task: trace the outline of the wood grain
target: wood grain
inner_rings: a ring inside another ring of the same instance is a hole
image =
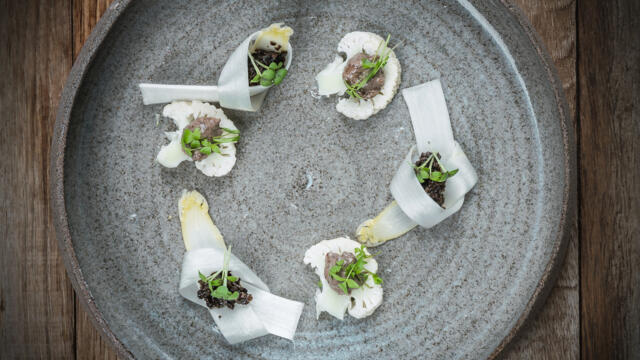
[[[85,310],[77,298],[75,302],[76,314],[76,359],[100,359],[109,360],[118,359],[113,348],[108,344],[104,340],[93,324]],[[80,52],[82,46],[90,34],[92,30],[104,12],[106,11],[112,0],[73,0],[73,26],[72,30],[73,34],[73,55],[74,61]]]
[[[3,118],[1,129],[0,156],[0,232],[2,239],[0,247],[0,359],[27,358],[73,358],[74,340],[74,295],[60,256],[53,228],[49,204],[48,173],[50,143],[58,100],[72,63],[70,1],[54,1],[0,1],[0,69],[2,76],[0,83],[0,112]]]
[[[104,13],[113,0],[72,0],[73,6],[72,10],[73,16],[73,27],[72,31],[73,35],[73,56],[74,60],[78,55],[84,43],[100,18]]]
[[[640,359],[640,104],[640,7],[638,0],[582,0],[578,12],[578,34],[580,41],[578,56],[580,106],[581,188],[581,288],[582,354],[585,359]]]
[[[505,351],[501,357],[505,359],[530,359],[542,357],[546,359],[578,359],[580,355],[579,292],[578,239],[578,228],[577,221],[572,224],[567,254],[560,275],[543,308],[529,323],[522,332]],[[558,71],[570,110],[573,126],[577,127],[576,107],[577,103],[576,80],[577,76],[576,65],[576,2],[572,0],[513,0],[520,7],[536,30],[551,56]]]

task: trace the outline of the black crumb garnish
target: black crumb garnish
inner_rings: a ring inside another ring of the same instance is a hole
[[[238,293],[237,298],[234,294],[225,298],[212,296],[212,288],[214,296],[218,288],[222,286],[222,272],[213,278],[213,272],[206,283],[202,279],[198,281],[200,288],[197,293],[198,298],[205,300],[207,307],[212,308],[221,308],[225,306],[233,310],[236,304],[246,305],[250,303],[253,298],[251,294],[249,294],[247,289],[241,286],[240,279],[231,275],[231,272],[228,272],[227,281],[227,291],[232,294]]]
[[[447,171],[440,161],[441,157],[439,153],[426,152],[421,154],[419,159],[414,166],[416,176],[425,191],[439,206],[443,207],[445,200],[444,195],[447,179],[455,175],[458,171],[458,169]]]
[[[269,50],[257,49],[248,55],[248,75],[249,85],[252,86],[260,85],[264,86],[279,85],[287,74],[285,66],[287,53],[286,51],[275,51]],[[276,50],[280,49],[277,45]]]

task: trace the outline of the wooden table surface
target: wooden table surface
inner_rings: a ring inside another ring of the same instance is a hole
[[[578,143],[578,220],[573,226],[568,253],[558,281],[541,312],[532,319],[522,333],[501,356],[506,359],[640,359],[640,104],[640,0],[512,0],[529,18],[555,62],[570,107]],[[0,0],[0,114],[2,118],[0,150],[0,274],[0,359],[25,358],[116,358],[114,352],[100,337],[80,305],[65,271],[54,233],[49,204],[49,150],[57,105],[66,77],[84,41],[111,0]]]

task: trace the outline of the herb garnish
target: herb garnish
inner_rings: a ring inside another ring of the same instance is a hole
[[[440,161],[439,157],[441,157],[437,152],[431,154],[424,163],[418,166],[412,164],[415,170],[417,178],[421,184],[428,180],[436,182],[445,182],[449,178],[455,175],[458,171],[458,168],[448,172]],[[432,170],[432,168],[435,160],[442,171],[436,171]]]
[[[201,281],[207,284],[213,298],[216,298],[230,301],[238,299],[239,295],[238,291],[230,292],[226,284],[229,282],[235,282],[239,280],[237,277],[228,275],[228,269],[231,247],[230,245],[224,252],[223,269],[209,276],[206,276],[199,271],[198,272]]]
[[[343,269],[345,262],[343,259],[336,262],[336,265],[332,266],[329,271],[329,275],[334,279],[340,283],[338,285],[345,294],[349,294],[349,289],[354,289],[359,288],[363,285],[367,286],[366,282],[369,276],[371,276],[375,284],[382,284],[383,280],[376,274],[368,270],[364,266],[368,263],[367,259],[371,258],[375,255],[367,255],[363,244],[360,248],[355,248],[356,262],[344,266],[344,277],[338,275]]]
[[[184,152],[190,156],[193,156],[193,151],[198,151],[205,155],[209,155],[214,152],[220,154],[222,154],[218,144],[225,143],[236,143],[239,139],[239,130],[220,127],[222,130],[228,133],[237,135],[232,137],[226,137],[223,135],[214,137],[210,140],[206,139],[201,139],[201,133],[199,127],[192,131],[185,128],[183,131],[181,139],[181,144]]]
[[[343,80],[347,88],[346,93],[352,98],[362,99],[358,92],[360,90],[377,74],[379,70],[387,64],[389,57],[394,48],[389,49],[388,45],[390,38],[390,33],[386,39],[386,40],[380,43],[375,55],[374,62],[366,58],[363,58],[361,63],[363,68],[367,69],[371,69],[364,78],[354,85],[350,85],[348,82]]]
[[[260,85],[267,87],[272,85],[276,85],[280,84],[288,73],[287,69],[283,67],[283,62],[271,62],[268,66],[254,59],[250,52],[249,57],[252,64],[257,74],[254,78],[249,81],[252,83],[260,83]],[[258,66],[259,65],[265,69],[261,72]]]

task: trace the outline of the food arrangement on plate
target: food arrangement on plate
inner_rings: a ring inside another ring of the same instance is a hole
[[[279,2],[141,1],[121,0],[111,6],[77,58],[61,99],[51,150],[53,218],[69,275],[79,297],[99,330],[123,358],[377,358],[381,356],[470,359],[492,357],[507,346],[544,299],[561,263],[575,195],[570,114],[563,106],[562,91],[526,22],[502,2],[454,0],[413,2]],[[200,209],[178,221],[183,189],[188,193]],[[275,307],[271,319],[261,310],[264,305]]]
[[[461,209],[465,196],[476,184],[478,176],[462,148],[454,139],[444,95],[439,78],[429,82],[402,90],[418,146],[411,146],[407,155],[402,159],[390,186],[394,201],[375,218],[364,221],[354,232],[357,242],[347,236],[321,241],[307,250],[302,261],[313,269],[319,278],[315,295],[316,319],[324,312],[343,321],[345,312],[357,319],[371,316],[383,302],[383,280],[378,274],[378,264],[368,248],[401,236],[416,226],[430,228]],[[282,24],[273,24],[246,38],[234,51],[220,73],[217,86],[172,85],[143,83],[139,85],[144,104],[170,103],[163,108],[162,115],[172,119],[177,130],[164,133],[170,142],[162,147],[156,161],[166,168],[175,168],[185,161],[192,162],[205,176],[218,177],[230,174],[236,162],[236,146],[241,140],[241,132],[225,114],[223,108],[248,111],[258,111],[270,87],[282,84],[292,63],[291,28]],[[183,297],[209,310],[218,330],[229,343],[233,344],[270,334],[293,340],[304,303],[275,296],[258,275],[233,254],[210,217],[208,203],[199,192],[185,190],[179,201],[179,215],[186,252],[183,260],[179,290]],[[338,56],[315,76],[319,96],[338,96],[336,111],[355,121],[368,119],[391,103],[401,83],[401,65],[390,42],[390,34],[385,38],[373,33],[356,31],[346,34],[339,42],[337,50],[346,57]],[[218,102],[220,108],[207,102]]]

